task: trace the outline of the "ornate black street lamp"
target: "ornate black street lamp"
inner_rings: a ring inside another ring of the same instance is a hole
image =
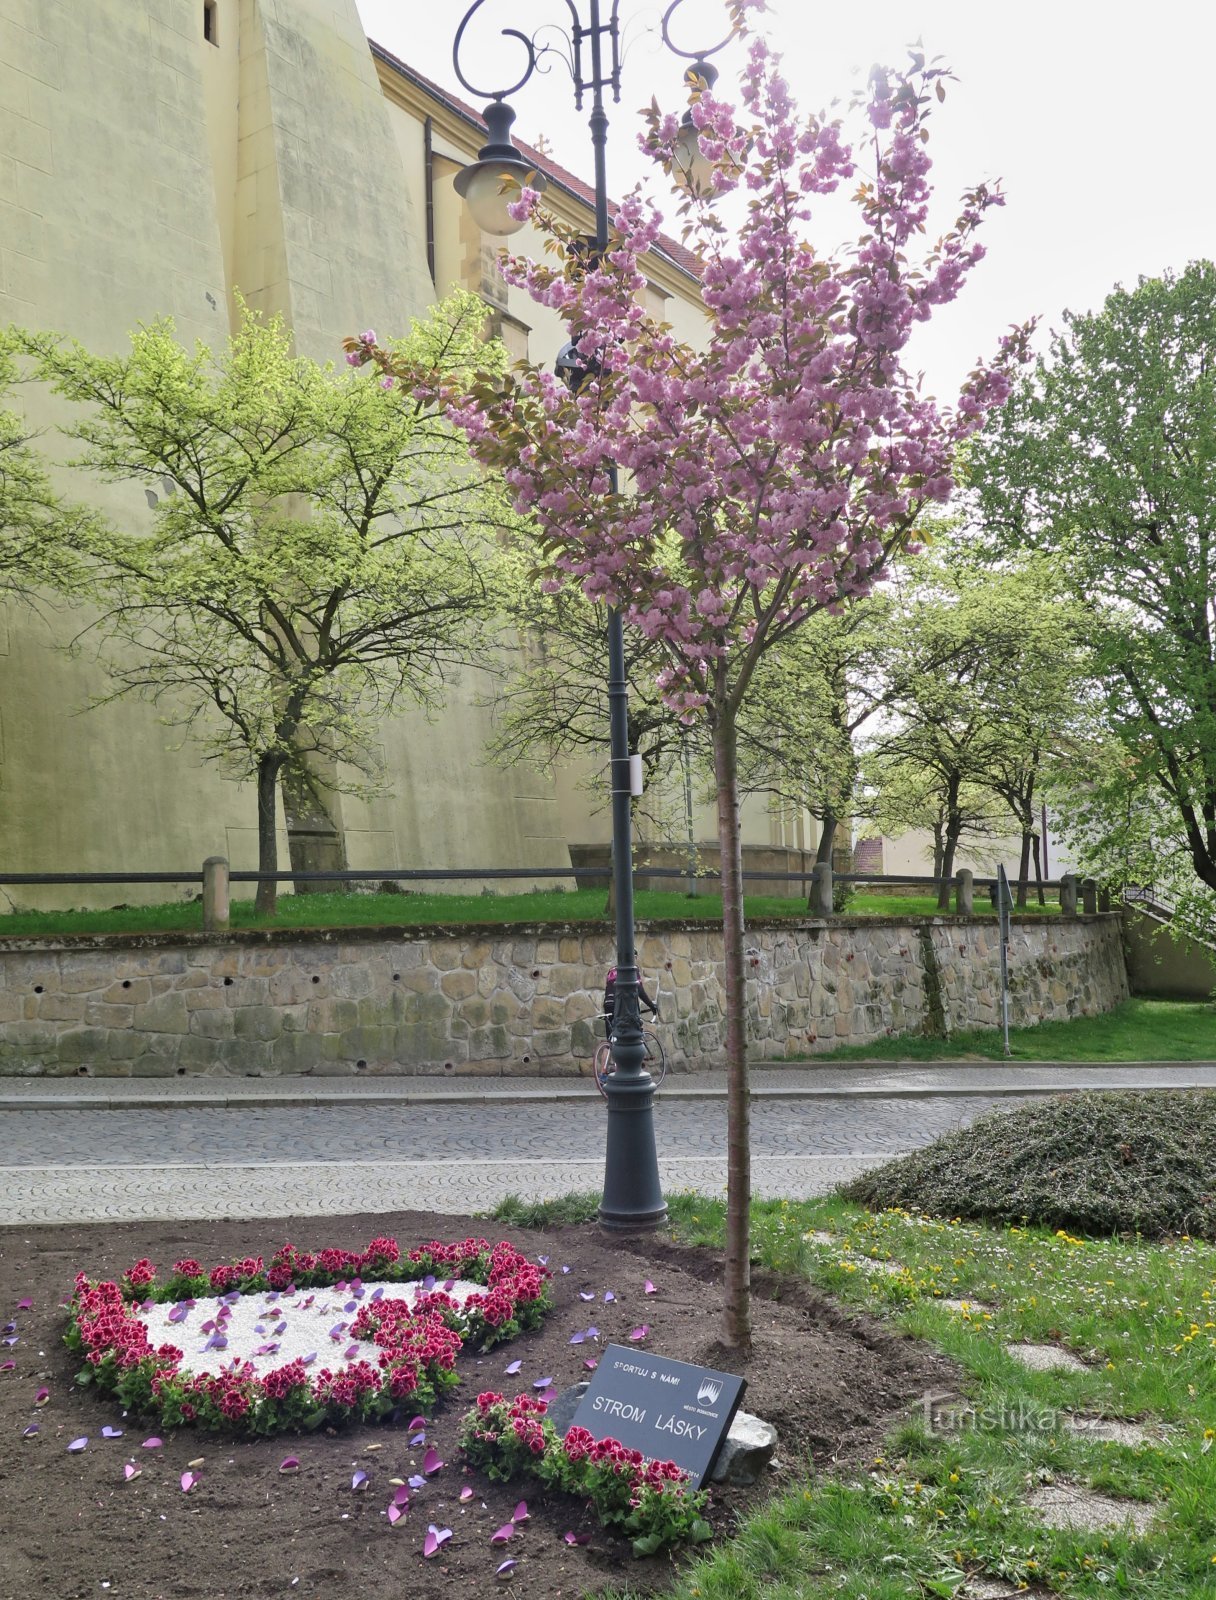
[[[604,1189],[599,1211],[601,1226],[614,1231],[637,1231],[659,1227],[668,1215],[659,1178],[653,1119],[654,1083],[643,1067],[645,1056],[638,991],[632,868],[630,762],[623,632],[619,611],[610,607],[607,620],[616,963],[613,1057],[616,1069],[606,1084],[608,1110]],[[484,232],[507,237],[524,225],[511,217],[507,208],[523,183],[540,190],[545,182],[509,140],[515,113],[505,100],[528,82],[542,57],[555,50],[515,28],[502,28],[502,36],[524,47],[524,72],[510,87],[486,90],[471,83],[460,68],[460,53],[467,27],[486,0],[473,0],[457,29],[452,56],[457,78],[472,95],[490,102],[484,112],[489,137],[477,160],[456,176],[455,186]],[[586,25],[574,0],[565,0],[570,19],[568,59],[578,110],[590,96],[589,124],[594,156],[595,228],[592,250],[603,253],[609,243],[606,156],[608,120],[604,99],[606,89],[619,104],[621,87],[621,35],[618,0],[589,0]],[[710,84],[716,75],[705,59],[725,46],[730,36],[707,51],[683,52],[671,40],[668,24],[683,0],[673,0],[662,19],[662,37],[671,52],[693,63],[689,73]],[[686,117],[676,164],[693,187],[704,179],[695,131]],[[576,387],[586,374],[571,360],[566,346],[562,376]],[[609,493],[617,494],[617,469],[609,467]]]

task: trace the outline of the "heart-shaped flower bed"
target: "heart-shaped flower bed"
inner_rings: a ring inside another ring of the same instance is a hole
[[[259,1256],[204,1270],[196,1260],[180,1260],[162,1283],[148,1260],[138,1261],[118,1283],[77,1276],[65,1341],[86,1362],[79,1379],[117,1397],[129,1410],[156,1413],[170,1426],[187,1423],[261,1433],[388,1416],[401,1402],[424,1410],[458,1383],[455,1359],[466,1342],[484,1348],[539,1324],[550,1302],[547,1268],[530,1262],[509,1244],[470,1238],[450,1245],[434,1241],[404,1253],[392,1238],[378,1238],[362,1253],[328,1248],[312,1255],[285,1244],[265,1268]]]

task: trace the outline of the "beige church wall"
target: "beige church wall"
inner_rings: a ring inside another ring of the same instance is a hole
[[[911,830],[897,838],[883,837],[883,871],[885,875],[930,876],[933,871],[933,838],[927,830]],[[1011,877],[1015,874],[1020,859],[1021,843],[1018,837],[1010,835],[986,840],[980,845],[968,845],[966,841],[961,845],[956,858],[956,870],[970,870],[977,876],[994,876],[997,862],[1003,862]]]
[[[45,0],[0,0],[0,320],[63,330],[95,349],[122,350],[135,323],[171,313],[182,339],[219,343],[228,335],[238,285],[256,306],[288,316],[302,352],[339,361],[341,336],[366,326],[398,326],[432,297],[422,232],[353,0],[218,0],[216,43],[204,39],[200,0],[96,0],[64,27],[62,6]],[[195,869],[211,853],[225,853],[236,867],[257,864],[253,790],[227,782],[148,705],[132,701],[77,715],[106,682],[88,649],[75,659],[54,650],[90,619],[76,610],[38,619],[14,610],[0,621],[0,860],[26,871]],[[368,804],[346,797],[334,807],[350,828],[350,865],[568,864],[548,796],[529,775],[514,786],[480,770],[484,718],[473,683],[458,683],[439,718],[408,712],[383,730],[390,793]],[[14,891],[21,906],[104,905],[176,898],[174,887],[102,887]],[[131,528],[147,520],[144,490],[62,472],[56,481]],[[47,394],[31,388],[21,394],[34,428],[47,429],[65,414]],[[40,444],[61,459],[69,449],[48,430]],[[288,865],[281,819],[280,863]]]
[[[0,0],[0,322],[65,331],[95,349],[120,351],[136,322],[172,314],[184,339],[225,337],[224,276],[204,109],[201,10],[195,0],[103,0],[73,8],[68,27],[63,6],[48,0]],[[168,749],[179,741],[150,705],[134,702],[81,712],[106,681],[87,647],[74,659],[57,650],[90,620],[88,613],[45,608],[41,618],[11,605],[0,618],[0,856],[14,871],[173,870],[196,866],[217,849],[240,854],[255,819],[253,799],[200,762],[196,753]],[[139,526],[148,516],[143,490],[129,484],[107,485],[58,469],[57,486],[94,502],[125,527]],[[102,888],[12,891],[23,905],[132,903],[175,897],[175,889]],[[51,429],[67,410],[39,387],[23,386],[17,399],[47,454],[61,462],[71,450]]]
[[[236,13],[240,25],[239,113],[230,97],[230,84],[215,80],[216,116],[239,116],[234,283],[257,305],[282,312],[290,319],[298,350],[315,358],[341,360],[341,338],[365,327],[401,326],[431,300],[431,287],[425,264],[423,221],[412,203],[375,69],[354,0],[238,0],[221,0],[219,22],[222,53],[225,21]]]

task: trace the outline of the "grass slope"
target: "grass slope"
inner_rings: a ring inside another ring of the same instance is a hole
[[[1134,997],[1112,1011],[1097,1016],[1010,1029],[1010,1059],[1017,1061],[1187,1061],[1216,1059],[1216,1006],[1208,1002]],[[1004,1061],[1000,1032],[994,1029],[978,1029],[954,1033],[947,1040],[910,1033],[810,1056],[789,1057],[818,1063],[855,1060],[939,1061],[978,1059]]]
[[[280,898],[277,918],[256,917],[252,899],[233,900],[231,925],[237,928],[443,925],[453,923],[501,924],[585,920],[611,927],[604,890],[587,889],[570,892],[552,890],[501,894],[284,894]],[[201,904],[182,900],[150,906],[118,906],[110,909],[48,912],[18,911],[0,916],[0,936],[54,936],[70,934],[202,931]],[[707,894],[691,897],[682,893],[641,890],[636,895],[636,915],[640,920],[687,919],[722,920],[721,895]],[[846,915],[903,917],[936,915],[933,896],[871,894],[852,897]],[[800,897],[748,895],[744,913],[751,919],[775,917],[806,918],[806,904]],[[976,906],[979,914],[992,913],[986,901]],[[1058,912],[1058,906],[1047,906],[1046,913]]]
[[[757,1265],[806,1276],[838,1298],[884,1319],[893,1332],[929,1340],[958,1363],[971,1423],[947,1432],[929,1427],[919,1406],[876,1457],[816,1476],[793,1469],[779,1494],[741,1525],[736,1537],[680,1572],[665,1600],[915,1600],[963,1595],[968,1576],[1003,1577],[1010,1588],[1074,1600],[1195,1600],[1216,1594],[1216,1249],[1193,1238],[1159,1244],[931,1218],[898,1209],[873,1215],[835,1197],[815,1202],[757,1202],[752,1209],[752,1253]],[[1154,1522],[1143,1536],[1128,1528],[1058,1531],[1046,1527],[1024,1502],[1035,1484],[1074,1481],[1112,1496],[1155,1506]],[[725,1210],[720,1200],[679,1193],[669,1197],[674,1232],[680,1240],[722,1248]],[[1128,1446],[1074,1433],[1065,1424],[1076,1413],[1140,1419],[1148,1426],[1149,1442]],[[1059,1342],[1087,1362],[1081,1371],[1031,1371],[1005,1352],[1005,1342]],[[874,1260],[896,1267],[891,1273],[864,1270]]]

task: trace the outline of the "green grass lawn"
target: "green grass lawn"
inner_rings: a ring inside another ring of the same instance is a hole
[[[772,1269],[806,1276],[841,1300],[883,1318],[895,1332],[931,1341],[961,1367],[971,1424],[950,1432],[929,1431],[917,1407],[871,1460],[797,1483],[744,1521],[733,1538],[685,1569],[668,1592],[672,1600],[894,1600],[957,1594],[968,1574],[982,1574],[1074,1600],[1111,1596],[1164,1600],[1216,1595],[1216,1247],[1183,1238],[1161,1245],[942,1221],[894,1211],[871,1215],[834,1198],[814,1203],[758,1202],[753,1209],[753,1259]],[[1064,1479],[1156,1508],[1149,1531],[1050,1531],[1024,1504],[1032,1487]],[[721,1247],[724,1209],[719,1201],[679,1194],[669,1198],[674,1232],[682,1241]],[[1077,1436],[1063,1425],[1069,1413],[1102,1414],[1149,1424],[1152,1442],[1131,1447]],[[1003,1350],[1005,1341],[1057,1342],[1088,1363],[1082,1372],[1029,1372]],[[898,1263],[897,1274],[868,1273],[858,1263],[867,1259]],[[968,1302],[962,1313],[940,1304],[947,1297]],[[833,1235],[830,1244],[808,1238],[815,1230]]]
[[[609,928],[605,891],[588,889],[573,892],[545,891],[493,894],[285,894],[280,897],[277,918],[255,917],[252,898],[232,901],[232,926],[239,928],[365,926],[371,925],[408,926],[460,923],[500,924],[581,920],[599,921]],[[82,911],[42,912],[20,911],[0,916],[0,936],[51,936],[70,934],[202,931],[201,904],[181,900],[165,904]],[[721,896],[642,890],[635,895],[638,919],[721,919]],[[933,896],[857,894],[844,914],[867,916],[933,915],[936,911]],[[749,895],[745,903],[748,918],[806,917],[806,904],[797,897]],[[993,914],[987,901],[976,900],[977,914]],[[1059,906],[1049,905],[1044,910],[1055,913]]]
[[[1110,1062],[1147,1060],[1180,1061],[1216,1059],[1216,1006],[1208,1002],[1137,997],[1128,1000],[1113,1011],[1097,1016],[1009,1030],[1012,1061],[1041,1061]],[[956,1033],[948,1039],[927,1038],[918,1034],[909,1034],[796,1059],[825,1063],[853,1060],[944,1061],[973,1059],[1004,1060],[1000,1031],[979,1029]]]

